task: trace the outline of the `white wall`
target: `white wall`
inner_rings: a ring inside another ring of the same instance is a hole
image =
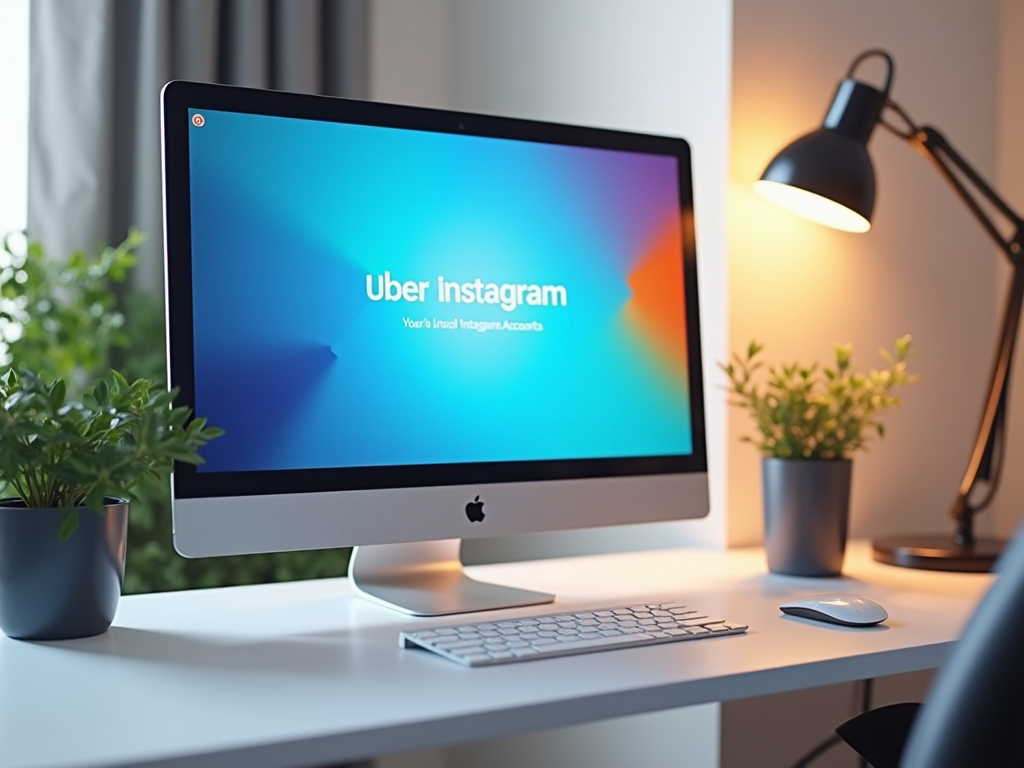
[[[369,97],[377,101],[441,108],[451,108],[452,75],[451,42],[453,27],[451,0],[372,0],[370,4]]]
[[[809,0],[736,0],[734,9],[733,130],[730,193],[730,315],[732,347],[739,348],[755,337],[765,342],[772,359],[828,359],[836,342],[853,342],[856,365],[876,365],[876,350],[909,331],[921,353],[913,364],[924,380],[906,391],[903,407],[886,419],[889,435],[855,460],[852,518],[852,535],[952,531],[947,516],[971,451],[994,343],[998,259],[982,230],[928,162],[899,140],[879,129],[869,144],[879,182],[873,229],[864,235],[837,232],[794,217],[760,199],[749,187],[775,152],[792,139],[820,125],[836,86],[856,54],[869,47],[885,47],[896,57],[894,96],[918,122],[936,125],[990,179],[996,168],[998,0],[861,0],[855,4]],[[758,543],[761,535],[759,460],[754,450],[735,442],[750,429],[747,417],[737,411],[730,420],[729,519],[730,543]],[[864,77],[878,77],[881,68],[863,70]]]

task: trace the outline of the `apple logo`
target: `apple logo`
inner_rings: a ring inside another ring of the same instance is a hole
[[[485,514],[483,511],[484,502],[480,501],[480,498],[478,494],[473,502],[467,503],[465,509],[467,518],[471,522],[481,522],[485,519]]]

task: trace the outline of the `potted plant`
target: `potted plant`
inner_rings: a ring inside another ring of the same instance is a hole
[[[0,629],[10,637],[22,639],[63,639],[98,634],[110,627],[120,594],[124,573],[129,496],[142,481],[166,483],[175,460],[196,464],[203,462],[196,450],[223,431],[207,427],[204,419],[189,420],[190,408],[172,406],[176,391],[167,391],[141,379],[130,384],[117,371],[99,379],[80,401],[67,401],[64,380],[46,383],[33,372],[8,370],[0,380],[0,477],[9,498],[0,499]]]
[[[834,367],[795,364],[768,367],[761,383],[757,372],[765,366],[760,357],[763,345],[751,341],[745,356],[734,354],[731,362],[721,366],[730,380],[731,404],[746,409],[754,419],[760,436],[742,439],[755,444],[763,456],[762,465],[766,552],[770,571],[801,576],[838,576],[841,572],[847,532],[853,454],[864,447],[873,436],[884,437],[884,426],[878,419],[881,413],[900,404],[895,390],[918,379],[906,371],[911,352],[911,336],[897,339],[894,354],[880,350],[886,367],[861,374],[850,369],[852,346],[837,346]]]

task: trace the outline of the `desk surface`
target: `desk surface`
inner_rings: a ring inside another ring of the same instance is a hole
[[[761,550],[673,550],[487,566],[471,569],[479,578],[558,594],[555,610],[592,608],[659,596],[683,598],[695,606],[750,625],[749,634],[470,670],[425,652],[399,649],[398,630],[466,620],[413,619],[354,597],[345,579],[129,597],[123,599],[112,630],[98,637],[66,642],[29,643],[0,638],[0,767],[47,768],[62,766],[311,766],[408,749],[452,743],[700,703],[734,699],[934,667],[942,662],[991,577],[909,571],[870,562],[866,545],[855,542],[848,553],[845,579],[819,580],[767,575]],[[855,630],[781,615],[776,606],[784,601],[821,592],[845,592],[872,597],[889,609],[888,626]],[[489,613],[494,619],[537,612],[537,608]]]

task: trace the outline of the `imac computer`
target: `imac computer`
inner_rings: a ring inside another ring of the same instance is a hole
[[[169,378],[183,403],[227,433],[203,448],[204,465],[176,465],[173,480],[174,546],[186,557],[356,546],[349,574],[358,593],[416,615],[436,615],[550,602],[553,596],[470,580],[461,570],[461,539],[694,518],[708,514],[708,493],[690,151],[683,139],[342,99],[174,81],[163,90],[163,149]]]

